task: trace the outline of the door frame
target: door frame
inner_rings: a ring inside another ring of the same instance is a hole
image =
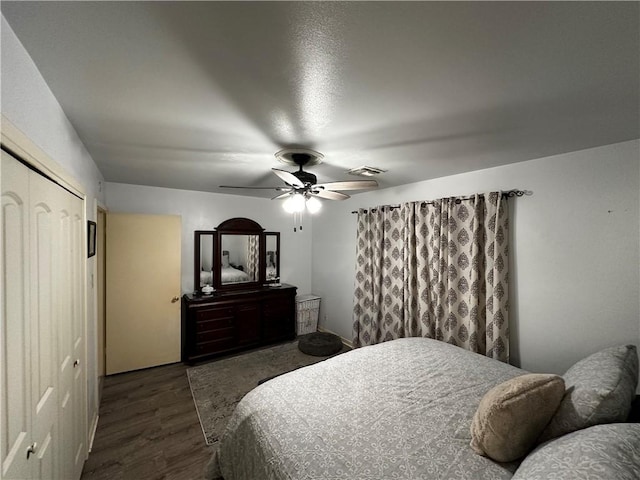
[[[106,216],[109,210],[98,204],[96,221],[97,225],[97,238],[96,243],[97,247],[96,256],[96,308],[97,356],[102,358],[102,361],[98,360],[97,364],[98,386],[98,393],[97,397],[99,406],[101,401],[104,378],[106,374],[106,282]],[[102,337],[100,337],[98,330],[102,330]],[[103,309],[100,311],[101,299]],[[101,263],[102,269],[99,268]]]

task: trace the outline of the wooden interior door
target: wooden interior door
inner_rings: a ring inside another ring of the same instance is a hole
[[[106,375],[177,362],[180,360],[180,301],[181,255],[181,220],[180,216],[107,213],[106,228]]]

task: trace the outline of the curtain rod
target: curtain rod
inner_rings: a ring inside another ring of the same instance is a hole
[[[528,190],[524,190],[512,189],[513,190],[503,191],[501,195],[508,198],[515,197],[529,196],[533,195],[533,191]],[[388,208],[392,210],[400,207],[400,205],[384,205],[370,209],[364,209],[365,213],[368,211],[374,211],[378,208]],[[464,200],[468,200],[473,198],[477,195],[471,195],[464,197],[444,197],[447,198],[456,198],[456,203],[460,203]],[[421,202],[421,206],[430,205],[434,204],[436,200],[428,201]],[[358,213],[358,211],[351,211],[352,214]],[[485,195],[483,194],[477,194],[480,195]]]

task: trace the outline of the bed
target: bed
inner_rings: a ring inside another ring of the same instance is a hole
[[[246,272],[228,265],[230,266],[221,266],[221,283],[223,284],[247,282],[252,281]],[[212,272],[208,271],[200,271],[200,283],[202,286],[207,285],[213,285]]]
[[[221,284],[236,283],[247,282],[251,281],[249,275],[245,272],[231,266],[224,266],[224,264],[221,268]]]
[[[478,454],[470,447],[472,419],[485,395],[505,382],[513,382],[528,372],[445,343],[422,338],[407,338],[361,348],[275,378],[259,386],[246,395],[238,405],[206,471],[206,478],[232,480],[299,480],[468,479],[549,478],[545,470],[539,478],[525,470],[539,468],[539,460],[530,467],[527,462],[531,454],[546,458],[561,450],[553,447],[547,452],[547,445],[572,437],[568,434],[543,444],[526,457],[509,462],[499,462]],[[596,433],[595,438],[613,437],[611,449],[617,457],[614,464],[621,468],[612,478],[640,478],[640,424],[623,424],[619,429]],[[625,380],[628,385],[622,396],[623,407],[616,408],[615,420],[626,419],[637,384],[638,358],[634,347],[631,353],[623,352],[628,365]],[[583,439],[577,439],[575,444],[584,445]],[[518,477],[524,466],[526,476]],[[563,382],[561,398],[565,402]],[[583,478],[578,475],[560,478]],[[590,428],[585,428],[588,434],[594,435]]]
[[[248,282],[252,281],[252,278],[240,267],[235,266],[230,263],[229,255],[229,251],[223,250],[222,254],[221,263],[221,283],[226,284]]]
[[[213,285],[213,280],[212,271],[201,270],[200,273],[200,285],[201,287],[207,285]]]

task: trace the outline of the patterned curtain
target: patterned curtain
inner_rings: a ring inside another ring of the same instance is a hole
[[[438,339],[505,362],[509,359],[508,289],[508,215],[507,200],[498,191],[485,195],[476,195],[470,198],[447,198],[425,203],[419,202],[406,203],[397,208],[383,207],[368,211],[359,209],[356,258],[356,281],[354,299],[354,347],[363,346],[406,336],[421,336]]]
[[[258,281],[259,279],[258,275],[259,251],[259,235],[249,235],[247,245],[247,269],[246,273],[248,274],[252,281]]]

